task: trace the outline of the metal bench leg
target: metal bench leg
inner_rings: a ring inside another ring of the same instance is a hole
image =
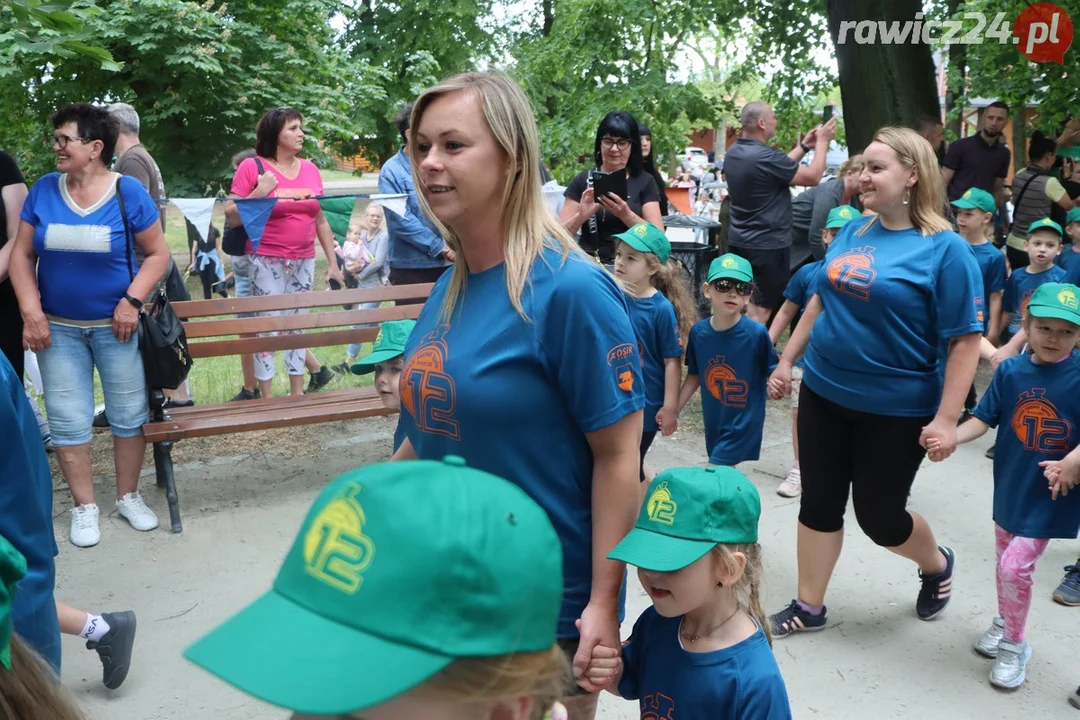
[[[157,481],[158,486],[165,489],[169,510],[172,532],[177,533],[182,532],[182,526],[177,492],[176,488],[173,464],[171,456],[172,442],[154,443],[153,449]]]

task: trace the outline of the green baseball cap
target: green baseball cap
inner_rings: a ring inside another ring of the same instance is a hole
[[[1045,283],[1037,288],[1030,298],[1027,308],[1027,313],[1034,317],[1062,319],[1080,326],[1080,288],[1075,285],[1066,283]]]
[[[13,625],[14,619],[13,608],[17,583],[27,575],[27,563],[24,556],[5,538],[0,535],[0,663],[7,671],[11,671],[11,644],[14,633]]]
[[[861,213],[855,208],[849,205],[841,205],[830,210],[827,217],[825,225],[825,229],[838,229],[843,227],[849,222],[856,218],[861,216]]]
[[[635,527],[607,556],[611,559],[625,562],[643,569],[661,572],[677,571],[698,560],[719,543],[741,544],[757,542],[761,504],[758,490],[743,474],[731,467],[712,466],[703,468],[678,468],[667,470],[656,477],[650,485]]]
[[[954,207],[965,209],[976,209],[984,212],[988,212],[992,213],[996,211],[996,202],[993,196],[989,193],[982,189],[973,187],[966,190],[960,198],[951,202]]]
[[[1067,147],[1058,147],[1056,151],[1057,156],[1070,158],[1076,160],[1080,160],[1080,144]]]
[[[406,343],[417,321],[410,319],[382,322],[372,350],[368,355],[360,357],[350,368],[352,374],[361,375],[373,372],[377,363],[384,362],[404,354]]]
[[[1028,229],[1027,236],[1028,238],[1036,231],[1042,229],[1050,229],[1057,233],[1060,237],[1064,237],[1064,233],[1062,227],[1048,217],[1032,222]]]
[[[728,278],[744,282],[753,282],[753,274],[752,267],[748,260],[732,253],[727,253],[713,260],[709,267],[707,282],[711,283],[716,279]]]
[[[255,698],[304,714],[337,715],[370,708],[411,690],[459,659],[549,650],[555,643],[563,592],[561,544],[545,512],[515,484],[467,466],[460,457],[448,456],[442,462],[417,460],[370,465],[347,473],[330,483],[316,498],[269,592],[188,648],[185,657]]]
[[[617,234],[614,237],[624,242],[636,250],[656,255],[661,263],[666,263],[671,254],[671,244],[667,237],[659,228],[648,222],[644,222],[636,224],[623,233]]]
[[[1066,219],[1066,224],[1076,223],[1080,223],[1080,207],[1071,209],[1067,214]]]

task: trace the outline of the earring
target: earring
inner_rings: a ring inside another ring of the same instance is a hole
[[[723,587],[723,583],[722,580],[717,582],[717,586],[722,588]]]
[[[905,190],[904,198],[903,199],[902,204],[905,206],[909,205],[910,195],[910,190]]]

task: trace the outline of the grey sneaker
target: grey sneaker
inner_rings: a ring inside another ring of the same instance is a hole
[[[995,663],[991,670],[989,678],[991,684],[997,687],[1005,689],[1016,689],[1026,680],[1026,666],[1032,655],[1032,649],[1028,642],[1016,643],[1003,639],[998,644],[998,652]]]
[[[305,393],[312,393],[317,392],[327,385],[338,376],[329,366],[323,365],[317,373],[310,374],[310,379]]]
[[[996,658],[998,654],[998,648],[1003,636],[1004,625],[1002,617],[995,617],[991,625],[975,644],[974,649],[980,654],[990,658]]]

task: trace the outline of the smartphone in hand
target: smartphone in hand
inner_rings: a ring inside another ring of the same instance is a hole
[[[823,125],[829,121],[833,116],[834,110],[834,106],[830,104],[824,106],[823,113],[822,122],[821,124]]]

